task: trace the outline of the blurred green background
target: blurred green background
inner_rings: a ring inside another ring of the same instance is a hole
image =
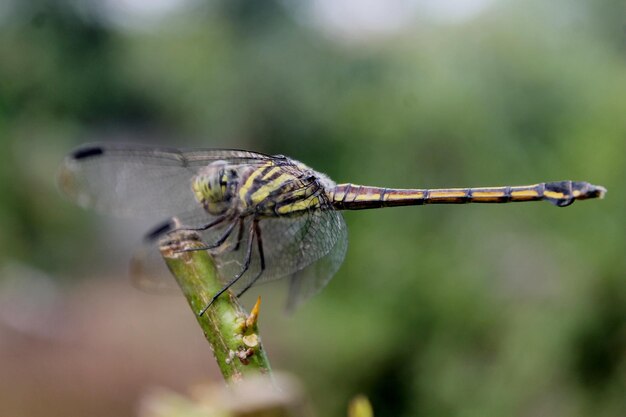
[[[608,187],[607,200],[577,203],[563,210],[546,204],[443,206],[414,207],[345,213],[351,241],[345,263],[327,288],[290,318],[282,315],[282,286],[271,284],[249,295],[264,294],[261,329],[273,366],[300,377],[320,416],[344,416],[348,400],[361,391],[371,399],[377,416],[626,416],[626,130],[626,8],[621,1],[370,0],[366,2],[319,0],[248,1],[148,0],[12,0],[0,4],[0,409],[10,416],[133,416],[142,393],[156,385],[182,390],[200,381],[221,378],[183,297],[155,297],[133,289],[125,274],[131,249],[149,225],[108,218],[80,210],[58,195],[54,175],[65,153],[88,141],[127,141],[185,147],[232,147],[289,155],[340,181],[401,188],[522,184],[561,179],[585,180]]]

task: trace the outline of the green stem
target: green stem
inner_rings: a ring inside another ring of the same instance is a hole
[[[211,347],[218,365],[227,383],[231,384],[242,380],[246,375],[262,373],[267,374],[271,373],[269,362],[258,333],[257,322],[260,299],[250,315],[246,313],[236,297],[229,290],[222,294],[202,316],[197,315],[223,286],[212,257],[204,250],[181,252],[181,250],[196,248],[204,245],[196,233],[179,232],[172,235],[169,241],[161,243],[161,254],[184,294]]]

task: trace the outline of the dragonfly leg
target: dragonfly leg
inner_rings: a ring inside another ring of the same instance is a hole
[[[263,248],[262,237],[260,229],[258,222],[254,221],[254,225],[258,249],[260,258],[260,270],[258,274],[250,281],[248,285],[237,294],[238,299],[240,297],[256,283],[263,273],[265,269],[265,261]]]
[[[199,231],[206,230],[223,222],[230,218],[224,215],[217,218],[211,222],[199,227],[193,228],[187,228],[185,227],[177,228],[176,220],[172,218],[160,223],[147,233],[144,236],[143,240],[147,243],[152,243],[157,241],[164,236],[177,231]]]
[[[212,244],[199,247],[195,247],[183,249],[176,251],[176,253],[197,251],[202,250],[207,250],[214,249],[222,245],[228,238],[231,234],[236,224],[242,221],[241,218],[236,221],[231,223],[220,237],[214,242]]]
[[[209,229],[210,228],[220,224],[226,220],[230,217],[225,215],[223,216],[218,217],[212,221],[201,226],[195,227],[182,227],[178,229],[175,230],[177,231],[179,230],[184,231],[204,231]]]
[[[239,227],[236,244],[233,248],[232,251],[235,252],[239,250],[240,245],[243,238],[244,229],[244,225],[243,220],[239,222]]]
[[[202,316],[215,301],[215,300],[237,282],[249,268],[251,262],[252,254],[253,240],[254,240],[257,227],[255,227],[257,220],[253,220],[250,230],[248,239],[246,252],[243,265],[241,271],[237,274],[222,288],[213,296],[209,302],[198,314],[198,316]]]

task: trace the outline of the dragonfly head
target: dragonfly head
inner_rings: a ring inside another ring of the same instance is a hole
[[[232,197],[235,193],[237,172],[233,169],[229,169],[228,164],[224,161],[216,161],[204,167],[192,181],[192,187],[195,197],[210,214],[217,215],[224,214],[231,206]]]

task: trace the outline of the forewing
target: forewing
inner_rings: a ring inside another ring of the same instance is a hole
[[[59,173],[59,184],[62,191],[81,206],[93,208],[101,212],[127,217],[168,216],[189,212],[198,205],[191,189],[191,180],[200,168],[214,161],[223,160],[233,164],[245,165],[262,163],[273,157],[248,151],[214,149],[183,151],[177,149],[159,148],[120,144],[96,144],[81,147],[65,158]]]

